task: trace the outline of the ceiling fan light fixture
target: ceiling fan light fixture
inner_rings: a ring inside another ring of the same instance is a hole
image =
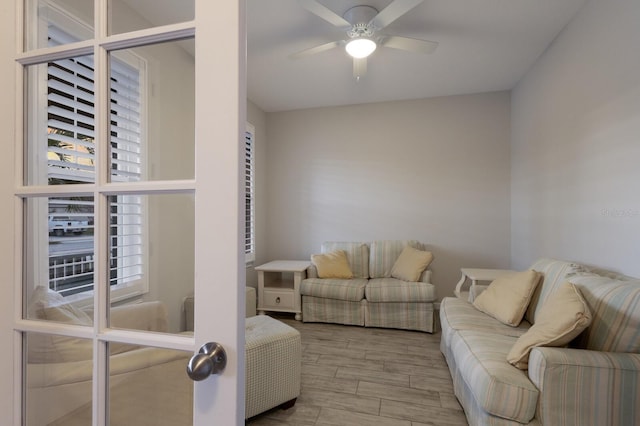
[[[372,40],[368,38],[354,38],[347,43],[345,47],[346,52],[351,56],[355,58],[365,58],[372,54],[377,48],[377,44]]]

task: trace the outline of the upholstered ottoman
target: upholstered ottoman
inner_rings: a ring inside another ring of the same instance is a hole
[[[292,407],[300,393],[301,373],[301,337],[298,331],[282,322],[265,315],[260,315],[245,319],[246,396],[245,418],[249,418],[268,410],[279,406],[286,409]]]

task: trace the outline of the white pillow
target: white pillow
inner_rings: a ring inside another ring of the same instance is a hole
[[[27,336],[28,362],[33,363],[54,363],[84,360],[92,358],[93,345],[91,340],[50,334],[45,334],[30,332]],[[64,297],[44,286],[40,286],[35,289],[29,303],[28,318],[42,320],[68,323],[77,325],[92,326],[92,320],[88,315],[65,300]]]
[[[536,317],[536,322],[526,333],[519,337],[507,356],[507,360],[519,369],[527,369],[530,351],[533,347],[542,346],[560,347],[566,345],[588,327],[592,320],[589,308],[577,287],[569,281],[559,287],[541,307]]]
[[[476,308],[485,313],[510,326],[517,326],[521,321],[542,275],[534,270],[528,270],[526,271],[503,275],[492,282],[485,291],[478,295],[473,304]]]
[[[419,279],[422,273],[430,264],[433,260],[433,256],[431,252],[416,249],[410,246],[406,246],[396,261],[391,271],[391,277],[410,282],[417,282]]]
[[[65,300],[63,296],[51,290],[44,286],[38,286],[34,291],[28,303],[28,318],[67,323],[91,326],[93,321],[85,312],[77,308],[72,304]]]

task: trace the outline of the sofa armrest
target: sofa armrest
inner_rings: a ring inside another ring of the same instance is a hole
[[[164,332],[168,332],[168,318],[166,308],[162,302],[156,301],[150,301],[148,302],[129,304],[111,308],[111,325],[116,328],[121,328],[147,331]]]
[[[640,424],[640,354],[600,352],[577,349],[541,347],[532,349],[529,361],[528,373],[533,384],[540,390],[540,394],[536,417],[544,424],[563,425],[599,425]]]
[[[424,271],[423,271],[419,279],[419,282],[430,283],[431,283],[431,274],[432,274],[431,270],[427,269]]]
[[[317,269],[315,265],[310,265],[306,270],[306,278],[318,278]]]

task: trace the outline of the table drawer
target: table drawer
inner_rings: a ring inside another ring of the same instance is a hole
[[[294,295],[293,291],[279,290],[270,290],[264,289],[264,300],[262,306],[266,309],[271,308],[286,309],[290,309],[294,307]]]

